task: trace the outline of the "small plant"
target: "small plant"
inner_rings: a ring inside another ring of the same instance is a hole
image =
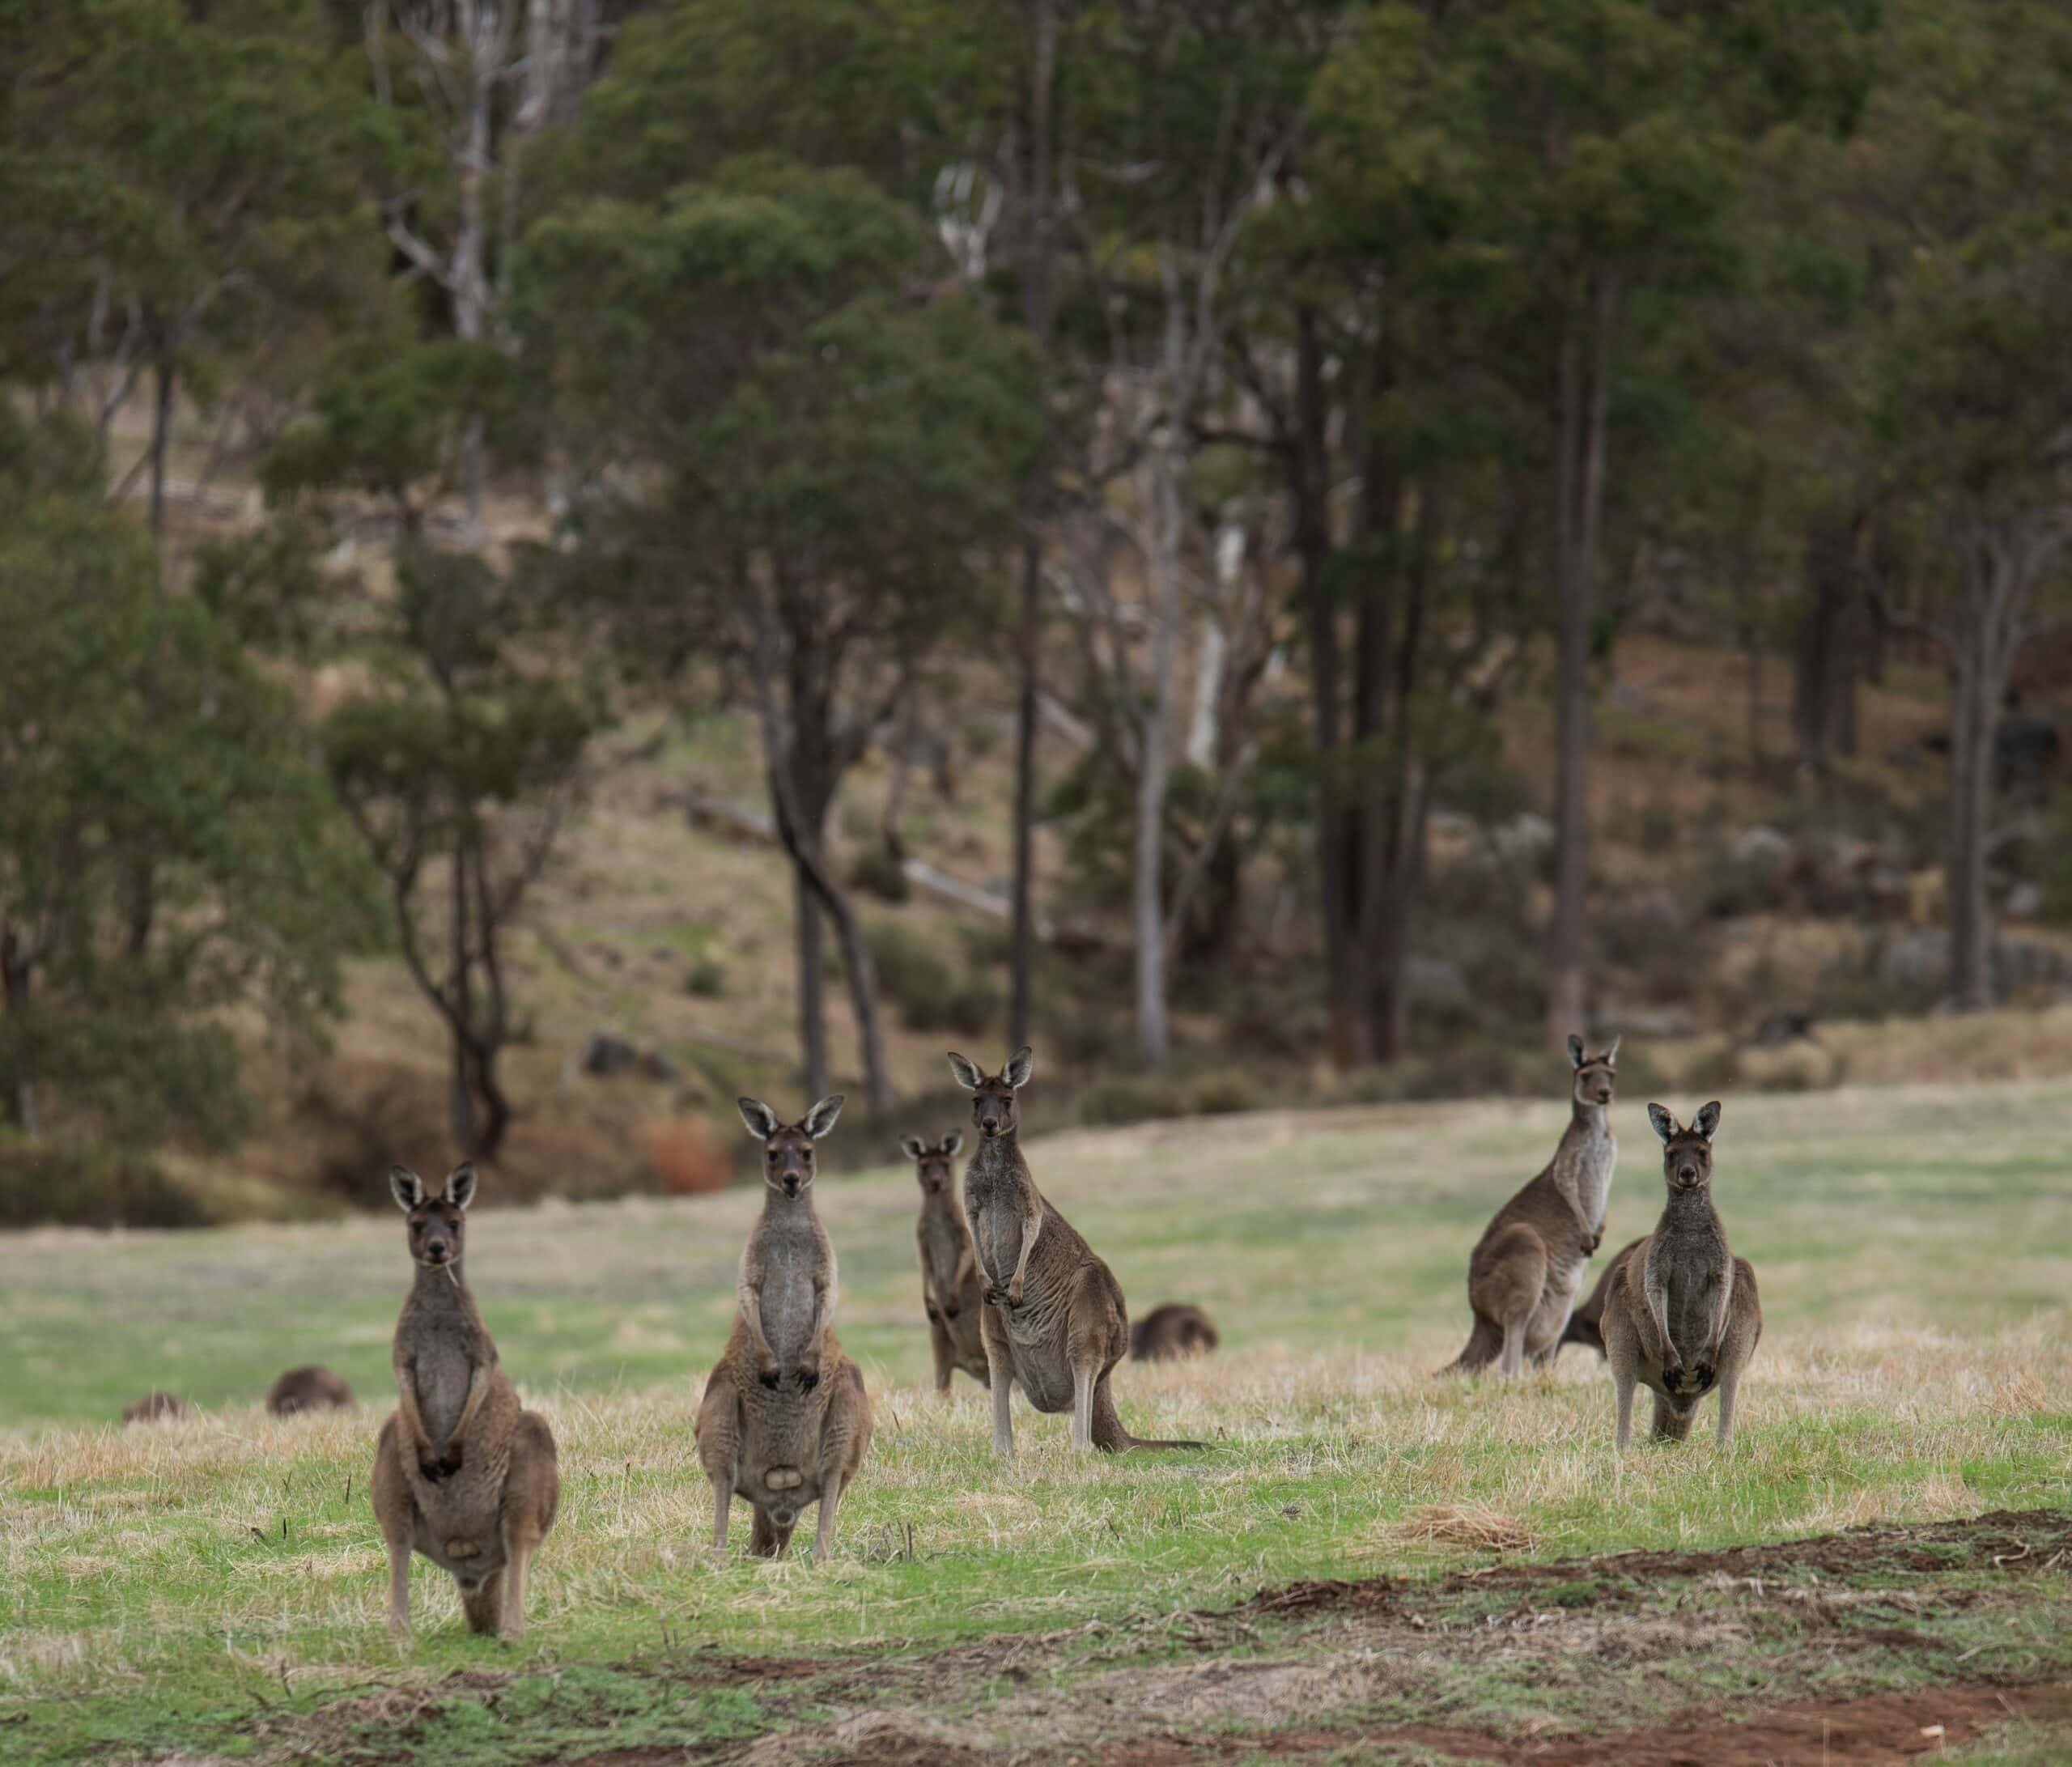
[[[851,880],[856,887],[892,904],[903,904],[910,899],[911,890],[900,860],[881,843],[873,840],[860,852],[851,869]]]
[[[1188,1115],[1188,1101],[1181,1089],[1168,1080],[1115,1075],[1097,1081],[1081,1094],[1077,1105],[1081,1123],[1093,1127],[1116,1126],[1136,1122],[1174,1118]]]
[[[1250,1073],[1242,1068],[1226,1068],[1204,1074],[1194,1084],[1192,1097],[1195,1112],[1205,1115],[1243,1113],[1261,1108],[1263,1101],[1259,1085]]]
[[[686,993],[696,997],[714,999],[724,997],[727,992],[728,979],[725,966],[715,958],[705,957],[694,961],[685,978]]]

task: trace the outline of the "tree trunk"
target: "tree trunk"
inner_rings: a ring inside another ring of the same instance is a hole
[[[1858,520],[1836,518],[1818,525],[1807,542],[1805,558],[1810,598],[1798,623],[1794,658],[1793,721],[1798,755],[1801,764],[1824,772],[1836,755],[1853,753],[1855,743],[1855,702],[1861,627],[1859,587],[1855,557]]]
[[[1357,1064],[1361,1049],[1356,986],[1349,966],[1350,919],[1346,887],[1346,819],[1344,810],[1344,783],[1338,775],[1342,727],[1340,638],[1331,577],[1335,550],[1329,512],[1328,393],[1324,376],[1324,350],[1314,310],[1306,304],[1297,308],[1296,424],[1287,465],[1295,512],[1293,525],[1310,657],[1311,728],[1316,757],[1314,824],[1323,963],[1329,1011],[1331,1058],[1341,1071]]]
[[[1042,542],[1036,526],[1042,487],[1038,484],[1023,499],[1031,528],[1024,547],[1013,852],[1008,1047],[1021,1047],[1029,1041],[1032,1014],[1034,936],[1033,856],[1038,719],[1039,716]],[[1056,244],[1052,208],[1052,125],[1057,26],[1055,0],[1039,0],[1034,9],[1034,43],[1030,96],[1027,253],[1024,274],[1025,318],[1038,351],[1047,356],[1054,333]]]
[[[1584,1028],[1587,1000],[1588,809],[1586,769],[1590,737],[1590,669],[1596,548],[1604,477],[1608,352],[1617,291],[1607,273],[1597,271],[1591,277],[1591,312],[1587,321],[1573,320],[1559,350],[1559,408],[1556,447],[1557,648],[1555,818],[1556,827],[1554,903],[1549,932],[1546,1029],[1555,1045]]]
[[[1013,826],[1008,1047],[1019,1049],[1029,1042],[1032,1013],[1034,921],[1033,897],[1033,843],[1036,789],[1036,740],[1040,690],[1038,660],[1042,583],[1042,542],[1032,533],[1024,547]]]
[[[28,1012],[34,962],[28,943],[12,926],[0,926],[0,999],[11,1018]],[[6,1101],[9,1122],[27,1139],[35,1140],[39,1130],[33,1081],[25,1064],[17,1068],[11,1095]]]
[[[1180,619],[1179,497],[1177,439],[1169,431],[1153,443],[1147,478],[1150,542],[1147,562],[1153,703],[1142,717],[1132,891],[1132,920],[1136,945],[1136,1000],[1140,1051],[1148,1065],[1161,1066],[1169,1053],[1162,889],[1165,806],[1170,768],[1169,752],[1177,690],[1177,643]]]
[[[1954,691],[1950,784],[1950,825],[1946,887],[1950,937],[1951,995],[1958,1011],[1987,1010],[1992,1005],[1991,932],[1986,894],[1986,850],[1989,826],[1995,699],[1989,680],[1989,636],[1973,625],[1960,635]]]
[[[826,1028],[824,946],[819,910],[804,864],[793,854],[793,870],[796,959],[796,972],[800,1054],[805,1088],[809,1102],[827,1094],[831,1086]],[[786,819],[779,815],[777,824],[782,831]]]
[[[164,577],[163,554],[166,509],[167,468],[176,372],[162,342],[154,363],[154,399],[150,452],[149,526],[154,546],[160,554],[159,593],[163,593]]]

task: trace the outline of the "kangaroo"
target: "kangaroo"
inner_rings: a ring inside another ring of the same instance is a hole
[[[1042,1413],[1072,1411],[1071,1439],[1075,1451],[1199,1448],[1200,1442],[1137,1439],[1122,1425],[1110,1392],[1110,1374],[1129,1349],[1128,1322],[1122,1290],[1108,1267],[1038,1191],[1018,1146],[1018,1092],[1031,1076],[1032,1051],[1025,1046],[1010,1058],[1000,1076],[989,1077],[953,1051],[947,1059],[958,1083],[974,1094],[973,1111],[981,1140],[965,1171],[965,1204],[983,1288],[983,1338],[989,1366],[995,1453],[1004,1459],[1013,1457],[1010,1388],[1018,1382],[1029,1403]]]
[[[350,1408],[355,1401],[348,1383],[331,1370],[318,1366],[305,1366],[287,1370],[278,1378],[270,1390],[265,1400],[266,1410],[272,1415],[283,1417],[316,1410]]]
[[[902,1151],[915,1161],[922,1199],[916,1231],[923,1278],[924,1309],[929,1326],[938,1393],[949,1391],[953,1371],[961,1369],[983,1386],[989,1385],[989,1372],[982,1338],[983,1298],[970,1232],[957,1187],[954,1158],[963,1144],[962,1132],[953,1132],[934,1146],[910,1135],[901,1142]]]
[[[701,1461],[715,1491],[714,1554],[724,1561],[732,1497],[741,1495],[754,1507],[750,1552],[772,1558],[783,1554],[804,1507],[819,1502],[813,1558],[829,1558],[839,1502],[860,1468],[872,1433],[871,1412],[860,1369],[842,1351],[830,1324],[839,1292],[836,1255],[813,1208],[814,1143],[832,1130],[844,1101],[839,1094],[819,1101],[800,1123],[784,1126],[762,1102],[744,1097],[737,1102],[750,1133],[766,1143],[764,1208],[739,1261],[737,1318],[722,1357],[707,1383],[694,1430]]]
[[[184,1401],[172,1395],[161,1391],[155,1391],[125,1407],[121,1416],[125,1425],[184,1418],[189,1415],[189,1409]]]
[[[1602,1359],[1606,1353],[1601,1322],[1606,1299],[1614,1275],[1624,1259],[1642,1241],[1632,1241],[1612,1257],[1586,1300],[1574,1310],[1554,1351],[1556,1357],[1568,1344],[1575,1343],[1595,1350]]]
[[[1572,1064],[1572,1119],[1548,1165],[1497,1213],[1472,1253],[1467,1285],[1475,1322],[1467,1346],[1444,1372],[1475,1370],[1497,1361],[1505,1375],[1518,1375],[1527,1355],[1543,1363],[1556,1353],[1589,1260],[1600,1242],[1617,1149],[1606,1115],[1615,1090],[1618,1039],[1600,1056],[1587,1059],[1580,1037],[1567,1039]]]
[[[1654,1434],[1659,1439],[1684,1440],[1704,1395],[1717,1384],[1719,1394],[1717,1442],[1724,1448],[1730,1440],[1738,1386],[1762,1332],[1760,1298],[1752,1268],[1731,1253],[1725,1230],[1711,1200],[1712,1143],[1722,1110],[1717,1101],[1705,1104],[1689,1128],[1683,1128],[1658,1103],[1648,1106],[1650,1120],[1664,1144],[1665,1207],[1654,1233],[1620,1257],[1611,1283],[1601,1323],[1617,1396],[1616,1446],[1628,1446],[1635,1385],[1644,1383],[1654,1394]]]
[[[391,1191],[408,1219],[408,1243],[416,1275],[397,1324],[393,1354],[399,1405],[380,1430],[372,1482],[372,1502],[387,1544],[390,1569],[388,1633],[399,1642],[410,1636],[409,1585],[413,1549],[454,1576],[470,1630],[514,1640],[524,1636],[525,1582],[531,1560],[555,1518],[560,1491],[555,1440],[545,1418],[521,1407],[461,1272],[465,1212],[477,1188],[473,1164],[462,1164],[448,1176],[441,1195],[430,1196],[419,1176],[399,1165],[390,1172]]]
[[[1218,1346],[1219,1336],[1207,1313],[1190,1303],[1163,1303],[1131,1327],[1130,1355],[1134,1361],[1174,1360],[1214,1352]]]

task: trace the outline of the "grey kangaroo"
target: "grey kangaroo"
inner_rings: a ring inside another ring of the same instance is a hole
[[[989,1385],[989,1371],[982,1337],[983,1295],[970,1232],[958,1191],[954,1160],[964,1141],[961,1132],[953,1132],[933,1145],[910,1135],[901,1142],[902,1150],[915,1162],[921,1202],[916,1230],[923,1281],[923,1298],[932,1346],[937,1391],[948,1392],[954,1371],[961,1369],[983,1386]]]
[[[1220,1342],[1217,1332],[1206,1311],[1192,1304],[1169,1302],[1160,1305],[1131,1327],[1131,1359],[1139,1361],[1180,1359],[1214,1353]]]
[[[408,1242],[416,1274],[393,1340],[398,1405],[379,1432],[371,1500],[388,1548],[390,1568],[388,1632],[399,1642],[410,1635],[409,1582],[414,1549],[454,1576],[470,1630],[514,1640],[524,1636],[525,1585],[529,1563],[555,1518],[560,1492],[555,1441],[544,1418],[522,1408],[461,1272],[465,1213],[477,1187],[474,1166],[464,1163],[450,1174],[439,1196],[430,1196],[418,1175],[399,1166],[390,1173],[391,1191],[408,1218]]]
[[[834,1128],[844,1100],[839,1094],[818,1101],[800,1123],[786,1125],[762,1102],[743,1097],[737,1102],[750,1133],[765,1143],[765,1205],[740,1259],[737,1317],[723,1356],[707,1381],[696,1422],[697,1447],[715,1495],[714,1555],[724,1558],[732,1499],[739,1494],[754,1509],[750,1552],[774,1558],[785,1552],[804,1507],[819,1503],[813,1557],[824,1561],[830,1555],[838,1506],[860,1468],[873,1429],[861,1371],[842,1351],[830,1325],[839,1290],[834,1250],[814,1210],[815,1143]]]
[[[983,1337],[990,1368],[995,1453],[1006,1459],[1013,1456],[1011,1388],[1018,1383],[1030,1405],[1046,1414],[1072,1410],[1072,1446],[1079,1451],[1200,1447],[1200,1442],[1138,1439],[1123,1427],[1109,1390],[1111,1370],[1129,1351],[1128,1322],[1122,1291],[1109,1268],[1038,1191],[1018,1145],[1018,1092],[1030,1077],[1033,1051],[1025,1046],[992,1077],[954,1051],[948,1058],[954,1077],[974,1094],[973,1112],[981,1140],[966,1170],[965,1204],[983,1289]]]
[[[1497,1213],[1472,1253],[1467,1285],[1474,1323],[1467,1344],[1445,1372],[1480,1370],[1496,1361],[1505,1375],[1518,1374],[1527,1356],[1543,1363],[1556,1353],[1590,1258],[1599,1246],[1616,1157],[1616,1144],[1607,1118],[1615,1090],[1618,1038],[1599,1056],[1587,1058],[1580,1037],[1567,1039],[1572,1064],[1572,1119],[1550,1163]]]
[[[1751,1266],[1733,1255],[1710,1194],[1713,1142],[1722,1107],[1715,1101],[1704,1105],[1690,1128],[1683,1128],[1658,1103],[1648,1106],[1649,1119],[1663,1142],[1666,1205],[1654,1233],[1620,1257],[1607,1293],[1601,1327],[1617,1395],[1616,1446],[1628,1446],[1635,1384],[1645,1384],[1654,1395],[1654,1433],[1658,1438],[1682,1440],[1688,1435],[1702,1398],[1717,1385],[1719,1395],[1717,1442],[1723,1448],[1730,1440],[1738,1387],[1762,1332],[1759,1293]]]
[[[1643,1242],[1638,1239],[1630,1242],[1611,1258],[1588,1298],[1573,1310],[1554,1353],[1573,1342],[1595,1350],[1603,1360],[1606,1352],[1602,1328],[1602,1315],[1611,1281],[1624,1259]]]

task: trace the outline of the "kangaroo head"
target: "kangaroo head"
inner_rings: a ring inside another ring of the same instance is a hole
[[[930,1145],[911,1135],[903,1138],[900,1145],[903,1153],[916,1162],[916,1178],[925,1198],[940,1196],[953,1185],[955,1174],[954,1159],[963,1143],[962,1132],[953,1132],[938,1144]]]
[[[390,1173],[391,1192],[407,1217],[409,1247],[413,1259],[422,1267],[434,1268],[458,1264],[463,1254],[465,1213],[473,1199],[478,1176],[473,1162],[464,1162],[449,1173],[440,1195],[429,1195],[419,1175],[398,1164]]]
[[[766,1145],[763,1179],[769,1189],[794,1199],[812,1185],[816,1174],[815,1142],[831,1131],[841,1111],[844,1095],[834,1094],[817,1102],[798,1124],[783,1125],[771,1109],[761,1101],[744,1097],[736,1102],[749,1132]]]
[[[1612,1102],[1616,1088],[1616,1061],[1621,1039],[1616,1036],[1600,1056],[1587,1056],[1581,1037],[1571,1034],[1567,1042],[1573,1069],[1573,1096],[1577,1104],[1605,1106]]]
[[[1664,1145],[1664,1174],[1671,1191],[1696,1190],[1709,1183],[1712,1168],[1712,1140],[1720,1118],[1722,1105],[1715,1100],[1702,1106],[1689,1128],[1679,1127],[1669,1112],[1657,1102],[1647,1106],[1650,1121]]]
[[[1033,1051],[1025,1045],[1008,1059],[1000,1075],[987,1077],[974,1064],[954,1051],[948,1054],[951,1070],[958,1084],[973,1094],[973,1119],[982,1136],[989,1140],[1018,1131],[1018,1102],[1016,1094],[1030,1077]]]

